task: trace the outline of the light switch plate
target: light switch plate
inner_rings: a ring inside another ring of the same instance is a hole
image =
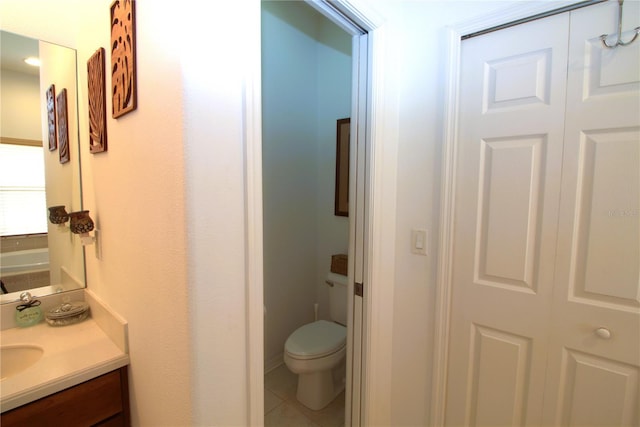
[[[428,235],[427,230],[423,229],[411,229],[411,252],[415,254],[426,256],[427,255],[428,239]]]

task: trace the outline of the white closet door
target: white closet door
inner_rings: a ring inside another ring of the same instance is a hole
[[[639,426],[640,299],[640,39],[631,45],[611,50],[603,48],[598,35],[615,32],[618,12],[617,1],[572,12],[571,24],[563,179],[552,322],[550,333],[548,380],[545,399],[545,425],[570,426]],[[631,29],[640,25],[640,4],[635,1],[626,1],[624,29]],[[623,32],[623,40],[630,40],[632,33]]]
[[[551,313],[563,142],[569,15],[563,14],[470,39],[462,43],[462,70],[456,182],[456,206],[454,239],[452,305],[446,411],[446,424],[452,426],[542,425],[543,397]]]

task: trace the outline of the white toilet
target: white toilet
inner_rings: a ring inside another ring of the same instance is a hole
[[[300,403],[313,410],[318,410],[324,408],[339,394],[344,390],[345,384],[346,365],[345,361],[346,351],[346,336],[347,276],[330,273],[327,279],[329,286],[329,304],[331,321],[320,320],[304,325],[297,329],[290,335],[285,344],[284,361],[288,368],[294,373],[298,374],[297,398]]]

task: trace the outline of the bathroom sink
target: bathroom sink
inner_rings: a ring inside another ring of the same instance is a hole
[[[34,345],[8,345],[0,347],[0,381],[5,379],[25,370],[37,362],[42,356],[44,352],[41,347]]]

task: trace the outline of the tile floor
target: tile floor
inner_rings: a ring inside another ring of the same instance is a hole
[[[284,364],[265,375],[265,388],[264,392],[265,402],[265,426],[283,427],[287,426],[336,427],[344,427],[344,412],[345,396],[344,391],[332,402],[326,407],[318,411],[313,411],[298,403],[295,396],[297,383],[297,378],[295,374],[291,373]]]

